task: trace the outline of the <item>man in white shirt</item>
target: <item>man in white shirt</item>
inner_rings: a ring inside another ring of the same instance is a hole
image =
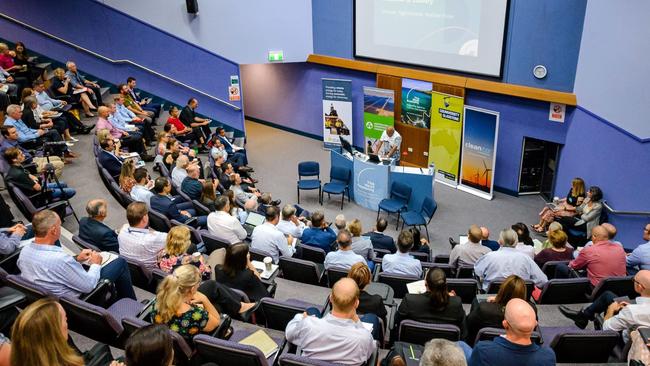
[[[337,235],[340,230],[346,229],[347,223],[344,215],[342,214],[338,214],[335,218],[332,228]]]
[[[332,304],[332,311],[321,318],[314,316],[308,316],[307,313],[298,314],[288,323],[285,334],[288,341],[302,349],[302,355],[309,358],[322,361],[351,365],[360,365],[365,363],[372,355],[376,349],[376,345],[370,332],[364,327],[356,313],[359,302],[359,290],[355,282],[348,278],[343,278],[334,285],[330,297]]]
[[[472,225],[468,231],[468,241],[455,246],[451,251],[449,263],[454,267],[458,267],[462,265],[473,266],[478,259],[491,251],[488,247],[481,245],[481,241],[482,233],[480,228],[476,225]]]
[[[392,127],[388,127],[382,134],[380,138],[379,142],[374,152],[379,155],[383,158],[393,158],[399,161],[400,153],[400,147],[402,139],[401,135]]]
[[[280,257],[291,257],[295,251],[293,244],[293,238],[290,234],[287,238],[276,226],[279,220],[279,209],[273,206],[268,206],[265,212],[265,223],[254,228],[251,237],[251,248],[259,250],[269,254],[272,258],[274,263],[278,263]]]
[[[386,254],[382,259],[382,271],[388,274],[403,275],[412,276],[420,278],[422,275],[422,269],[421,262],[409,254],[410,251],[413,246],[413,237],[410,231],[403,231],[399,234],[397,246],[398,250],[395,254]]]
[[[189,158],[185,155],[181,155],[177,158],[175,166],[171,173],[172,181],[176,187],[180,188],[184,179],[188,174],[187,169],[190,163]]]
[[[306,226],[305,223],[298,219],[296,215],[296,208],[292,205],[288,204],[283,207],[282,212],[282,217],[278,224],[277,223],[277,228],[286,235],[290,235],[296,238],[300,238]]]
[[[338,232],[337,238],[338,250],[327,253],[324,263],[325,269],[334,268],[349,270],[357,262],[366,263],[365,258],[357,254],[353,251],[351,246],[352,242],[352,234],[347,229],[343,229]]]
[[[157,258],[160,251],[165,248],[167,234],[153,230],[149,228],[148,211],[146,204],[142,202],[132,202],[127,208],[127,217],[128,225],[124,225],[118,234],[119,252],[121,256],[142,262],[147,268],[152,270],[157,268]]]
[[[230,208],[228,197],[222,195],[218,197],[215,202],[215,207],[217,211],[209,214],[207,220],[208,231],[218,238],[230,244],[234,244],[242,241],[247,237],[247,233],[240,222],[237,218],[229,214]]]
[[[134,172],[134,180],[136,181],[136,185],[133,186],[130,193],[132,199],[136,201],[144,202],[150,209],[150,200],[154,193],[150,189],[153,185],[150,183],[148,171],[143,167],[139,167]]]

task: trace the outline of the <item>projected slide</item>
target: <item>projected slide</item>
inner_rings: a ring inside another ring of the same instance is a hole
[[[358,56],[442,68],[495,76],[500,76],[501,68],[501,59],[507,4],[507,0],[492,0],[488,2],[480,0],[355,0],[355,52]]]

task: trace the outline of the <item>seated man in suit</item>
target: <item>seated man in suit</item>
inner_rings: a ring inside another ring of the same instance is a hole
[[[311,220],[312,225],[304,230],[300,241],[305,244],[318,247],[322,249],[327,253],[332,250],[332,245],[336,239],[336,235],[329,223],[325,221],[324,213],[320,211],[312,213]]]
[[[84,217],[80,220],[79,227],[79,237],[84,240],[104,251],[108,251],[119,252],[119,246],[117,237],[117,233],[103,222],[107,216],[107,201],[103,199],[93,199],[88,202],[86,206],[86,211],[89,217]]]
[[[150,205],[151,209],[163,214],[169,219],[174,219],[180,222],[186,222],[196,215],[191,202],[179,202],[171,196],[172,185],[166,177],[160,177],[155,180],[154,187],[155,194],[150,199]],[[197,216],[197,225],[202,228],[206,228],[207,216]]]
[[[398,252],[394,254],[386,254],[382,259],[382,271],[388,274],[403,275],[413,276],[418,278],[422,276],[422,268],[420,260],[412,257],[409,253],[413,246],[414,241],[412,233],[407,230],[403,230],[398,237]]]
[[[387,235],[383,234],[387,226],[387,220],[384,218],[379,218],[376,223],[375,230],[371,232],[364,234],[364,236],[369,236],[373,246],[375,249],[379,249],[388,250],[392,253],[396,253],[397,249],[393,238]]]
[[[246,150],[243,148],[233,144],[229,140],[226,136],[226,132],[223,127],[219,127],[216,129],[216,133],[218,136],[220,141],[223,145],[226,151],[230,155],[236,155],[241,156],[242,162],[244,166],[248,165]]]
[[[181,186],[181,191],[189,196],[193,200],[200,200],[203,188],[201,181],[199,179],[200,173],[200,169],[198,165],[192,164],[187,166],[187,176],[183,180]]]
[[[123,159],[117,155],[117,153],[114,140],[110,137],[105,139],[100,139],[99,143],[101,148],[101,150],[98,157],[99,161],[103,168],[107,170],[109,174],[113,177],[119,177],[122,167]]]
[[[21,150],[26,159],[23,164],[34,164],[38,173],[42,172],[47,164],[50,164],[54,167],[57,178],[60,178],[65,164],[61,158],[57,156],[49,156],[49,158],[42,156],[34,156],[26,149],[18,143],[18,133],[16,128],[12,126],[4,126],[0,128],[1,133],[4,138],[0,145],[0,154],[4,154],[6,150],[13,147]]]
[[[7,114],[3,126],[12,126],[16,128],[18,133],[18,141],[21,146],[28,149],[37,149],[42,147],[45,142],[62,142],[62,136],[54,129],[47,130],[30,128],[25,122],[21,120],[22,116],[22,111],[19,105],[12,104],[7,107]],[[65,158],[73,158],[77,156],[68,150],[64,144],[59,150],[64,152]]]
[[[352,234],[347,229],[343,229],[338,232],[337,238],[338,250],[329,252],[325,258],[324,265],[325,269],[338,268],[348,270],[356,263],[366,263],[366,259],[360,255],[357,254],[353,251],[351,246],[352,242]]]
[[[41,287],[58,297],[69,295],[77,297],[82,294],[90,292],[96,287],[100,279],[108,279],[115,284],[118,298],[130,298],[136,300],[127,263],[123,258],[117,258],[103,267],[101,254],[88,249],[83,250],[75,257],[66,253],[63,249],[55,244],[59,240],[61,233],[61,221],[56,213],[47,209],[34,214],[32,221],[32,227],[35,235],[34,242],[23,247],[19,256],[17,264],[24,279]],[[82,267],[82,263],[88,263],[90,267],[88,272]]]
[[[490,233],[488,228],[486,227],[480,227],[482,234],[481,244],[489,248],[493,251],[497,251],[500,247],[498,242],[493,240],[490,240],[489,237]]]

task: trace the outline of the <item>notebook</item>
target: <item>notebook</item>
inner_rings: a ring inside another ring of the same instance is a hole
[[[260,329],[247,337],[238,342],[240,344],[252,346],[257,348],[268,358],[276,352],[277,352],[279,348],[277,343],[263,330]]]
[[[407,284],[407,287],[408,293],[413,294],[421,294],[426,292],[426,287],[425,282],[424,280],[420,280],[418,281],[412,282]]]
[[[279,266],[275,264],[272,264],[272,268],[271,271],[266,271],[264,262],[259,261],[251,261],[257,272],[260,273],[260,277],[263,279],[268,279],[272,277],[274,273],[278,270]]]

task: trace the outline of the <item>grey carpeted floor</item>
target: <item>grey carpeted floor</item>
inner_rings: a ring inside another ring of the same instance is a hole
[[[537,213],[544,203],[539,196],[513,197],[495,192],[494,200],[488,201],[437,183],[434,192],[438,209],[429,227],[434,254],[450,252],[447,237],[465,233],[470,224],[477,224],[489,227],[492,232],[491,237],[496,240],[500,230],[516,222],[533,223],[537,218]],[[272,192],[274,199],[282,199],[283,203],[296,203],[296,192],[297,166],[300,161],[314,160],[320,163],[321,179],[328,182],[329,168],[329,152],[323,149],[322,142],[286,132],[253,122],[247,121],[246,125],[248,157],[250,165],[255,168],[254,176],[260,180],[259,189]],[[85,216],[85,205],[88,200],[99,197],[105,198],[109,203],[109,211],[106,223],[115,229],[126,222],[125,211],[109,193],[99,178],[92,151],[92,135],[77,136],[80,140],[72,149],[82,156],[65,168],[62,179],[78,192],[71,202],[79,217]],[[366,231],[371,230],[377,214],[348,201],[341,212],[338,199],[329,200],[325,197],[324,206],[319,206],[316,192],[302,191],[300,204],[310,211],[323,210],[328,220],[333,220],[335,215],[343,212],[348,220],[360,218]],[[280,299],[299,298],[316,303],[323,303],[327,295],[326,290],[279,279],[276,297]],[[570,326],[570,322],[559,313],[556,305],[538,306],[540,326]],[[89,349],[95,342],[73,333],[74,339],[82,349]],[[63,226],[72,234],[79,229],[74,219],[67,219]],[[387,234],[397,236],[394,216],[389,222]],[[138,299],[149,298],[154,295],[137,289]],[[7,192],[2,191],[3,198],[11,204]],[[114,349],[115,356],[121,355],[122,351]],[[159,120],[160,126],[167,116],[163,115]],[[20,216],[16,209],[12,210],[16,216]],[[158,173],[152,172],[152,177],[157,177]],[[64,240],[66,246],[74,245]],[[572,305],[574,309],[582,305]],[[85,120],[87,124],[95,121]]]

